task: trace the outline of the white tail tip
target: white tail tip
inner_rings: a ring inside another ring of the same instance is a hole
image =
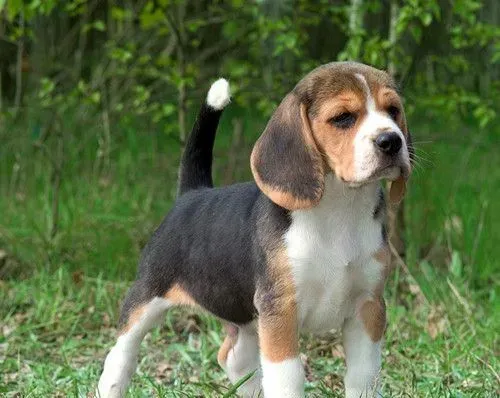
[[[209,90],[206,101],[208,105],[212,108],[216,110],[221,110],[230,103],[230,88],[229,83],[225,78],[220,78],[212,84]]]

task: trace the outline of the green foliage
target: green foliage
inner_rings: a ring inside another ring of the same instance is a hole
[[[34,50],[39,44],[38,33],[32,27],[39,24],[64,24],[67,18],[77,18],[82,22],[75,24],[67,43],[81,53],[74,58],[70,51],[61,58],[59,50],[49,51],[55,58],[49,60],[51,76],[43,75],[31,80],[29,93],[35,93],[47,78],[63,73],[66,79],[57,79],[54,93],[71,96],[72,90],[83,81],[89,88],[89,95],[106,99],[101,105],[119,119],[122,113],[148,116],[165,127],[167,133],[176,135],[176,114],[171,110],[178,105],[177,91],[181,90],[196,91],[204,81],[222,73],[234,80],[236,98],[240,105],[254,104],[267,117],[275,104],[302,74],[324,61],[356,59],[383,68],[389,67],[409,90],[418,90],[412,101],[415,108],[428,107],[430,97],[444,92],[460,98],[455,101],[458,107],[467,105],[467,114],[458,113],[448,104],[437,110],[449,118],[472,116],[480,128],[489,125],[496,115],[495,105],[500,97],[499,83],[485,81],[478,92],[477,83],[485,72],[491,76],[498,75],[500,54],[500,27],[484,17],[486,7],[493,7],[488,0],[454,1],[450,7],[437,0],[414,0],[383,2],[379,0],[354,0],[333,4],[327,1],[248,2],[230,1],[193,3],[188,1],[145,1],[133,8],[129,5],[110,3],[110,7],[87,0],[57,1],[27,1],[11,0],[2,2],[7,22],[7,36],[14,41],[28,36]],[[335,52],[330,44],[330,35],[335,34]],[[440,106],[442,102],[438,97],[433,105]]]

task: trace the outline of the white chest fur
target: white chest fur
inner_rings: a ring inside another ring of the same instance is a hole
[[[297,292],[299,327],[303,330],[318,332],[341,328],[345,318],[354,314],[357,297],[371,294],[382,276],[382,266],[371,257],[382,245],[381,223],[373,218],[373,211],[377,201],[377,183],[354,189],[347,187],[333,176],[328,176],[326,183],[324,196],[318,206],[312,209],[296,211],[292,213],[292,223],[285,237],[286,244]]]

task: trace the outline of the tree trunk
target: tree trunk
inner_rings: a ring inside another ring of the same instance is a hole
[[[228,156],[228,160],[224,180],[224,185],[228,185],[234,182],[235,176],[235,172],[238,162],[238,155],[240,152],[242,144],[243,128],[243,122],[241,117],[237,117],[232,120],[233,127],[233,131],[230,152],[229,150]]]
[[[389,237],[390,243],[396,250],[400,256],[403,256],[405,251],[405,245],[403,237],[405,228],[404,211],[404,201],[397,206],[390,205],[388,211]],[[395,78],[397,77],[396,55],[397,41],[398,39],[396,29],[399,15],[399,8],[397,0],[392,0],[390,6],[390,15],[388,39],[390,46],[388,64],[388,73]]]
[[[75,75],[77,80],[82,79],[83,59],[84,55],[87,44],[87,40],[88,34],[86,29],[84,29],[90,18],[90,9],[91,5],[87,4],[85,8],[85,12],[82,18],[82,28],[80,28],[78,43],[78,48],[75,53]]]
[[[186,130],[186,113],[187,111],[185,77],[186,71],[186,64],[184,48],[186,41],[186,37],[184,23],[186,6],[185,2],[181,2],[177,8],[177,22],[178,32],[177,53],[178,69],[180,81],[178,89],[178,114],[179,136],[180,142],[184,145],[187,133]]]
[[[187,42],[186,37],[186,30],[184,25],[184,21],[186,14],[187,1],[181,1],[177,7],[177,22],[179,30],[179,43],[177,43],[177,51],[179,66],[179,76],[181,80],[179,87],[179,138],[183,145],[186,141],[186,113],[187,109],[186,96],[186,58],[184,48]]]
[[[355,60],[361,61],[362,55],[361,51],[362,35],[363,22],[364,22],[362,6],[363,6],[363,0],[351,0],[350,12],[349,21],[349,32],[350,36],[348,44],[349,52],[349,57]]]
[[[399,8],[397,0],[392,0],[390,6],[390,18],[388,39],[390,44],[388,64],[388,72],[391,76],[396,77],[396,64],[395,66],[396,55],[397,35],[396,28],[398,20]]]
[[[24,16],[21,12],[20,18],[20,22],[21,36],[18,41],[17,55],[16,74],[16,87],[14,105],[17,113],[21,105],[23,85],[23,65],[24,43]]]
[[[108,108],[114,111],[116,107],[118,100],[119,82],[114,72],[117,68],[117,61],[111,58],[108,72],[110,76],[108,103]],[[116,42],[114,43],[119,43],[114,21],[112,17],[111,11],[114,5],[114,0],[108,0],[107,21],[107,34],[108,40]]]
[[[3,71],[0,65],[0,113],[2,112],[3,108],[3,96],[2,79]]]
[[[362,27],[363,23],[363,17],[362,13],[361,8],[363,4],[363,0],[351,0],[350,14],[349,19],[349,30],[351,33],[358,32],[361,27]]]
[[[179,75],[180,79],[178,90],[178,116],[179,136],[180,142],[184,145],[186,138],[186,99],[185,76],[185,64],[183,48],[181,43],[178,43],[177,49],[178,67]]]
[[[56,157],[53,162],[52,179],[52,188],[51,186],[52,194],[52,221],[51,225],[50,234],[51,239],[54,239],[58,232],[59,226],[59,206],[60,188],[62,179],[62,175],[64,155],[64,141],[62,129],[62,126],[58,125],[56,128],[58,129],[56,136],[56,143],[57,147],[55,157]]]

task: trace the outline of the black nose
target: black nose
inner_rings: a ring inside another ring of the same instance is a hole
[[[391,132],[386,133],[382,133],[376,138],[375,143],[378,149],[385,153],[389,155],[394,155],[400,151],[402,145],[402,141],[400,137],[397,133]]]

